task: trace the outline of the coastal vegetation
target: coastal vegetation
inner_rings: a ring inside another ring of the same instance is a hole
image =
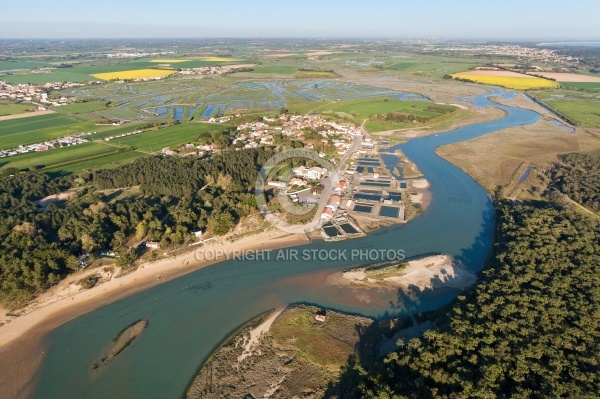
[[[600,157],[587,154],[572,153],[570,154],[564,154],[559,156],[559,162],[555,162],[548,170],[546,174],[549,180],[549,191],[556,190],[566,195],[571,199],[581,204],[592,211],[600,212]]]
[[[203,365],[187,392],[186,398],[233,398],[262,397],[282,398],[302,397],[311,398],[324,397],[329,386],[339,378],[340,368],[349,358],[364,355],[371,360],[370,353],[375,353],[377,345],[384,335],[393,335],[393,330],[403,326],[398,320],[379,323],[365,317],[350,315],[306,305],[293,305],[283,311],[274,321],[266,314],[249,323],[231,336],[217,349]],[[253,342],[252,337],[259,332],[263,334]],[[361,333],[369,330],[368,338]],[[265,321],[272,324],[265,326]]]
[[[508,201],[499,201],[496,205],[497,224],[493,257],[482,273],[480,282],[471,290],[459,296],[449,307],[447,315],[441,317],[436,326],[419,337],[403,343],[403,348],[372,364],[352,362],[347,365],[343,376],[334,391],[339,397],[362,397],[369,398],[392,397],[418,398],[469,397],[563,397],[592,398],[600,391],[599,322],[600,285],[598,268],[600,264],[599,224],[595,220],[554,204],[534,203],[513,204]]]
[[[538,91],[531,93],[535,99],[542,101],[544,105],[553,110],[556,110],[559,115],[563,115],[570,120],[572,120],[576,125],[584,127],[600,127],[600,100],[592,93],[561,89],[552,92]]]
[[[161,242],[162,249],[176,246],[195,239],[192,232],[200,229],[216,235],[225,234],[243,217],[257,210],[253,190],[259,168],[272,154],[271,148],[259,148],[254,150],[224,151],[209,160],[153,156],[141,158],[133,162],[116,168],[62,178],[51,179],[46,173],[7,170],[0,183],[0,301],[10,307],[21,306],[34,296],[88,263],[79,256],[90,254],[93,258],[102,250],[112,250],[126,254],[130,250],[126,244],[133,236],[135,244],[147,239]],[[60,193],[72,187],[79,187],[77,194],[65,201],[48,204],[41,213],[36,202],[47,196]],[[117,197],[131,187],[140,187],[133,195]]]

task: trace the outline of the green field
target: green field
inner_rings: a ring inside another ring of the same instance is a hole
[[[595,93],[580,91],[560,89],[552,91],[538,91],[533,93],[538,99],[542,101],[551,108],[564,115],[578,125],[585,127],[600,127],[600,100]]]
[[[254,68],[253,73],[274,74],[283,74],[292,75],[299,71],[297,68],[289,66],[279,66],[271,65],[269,66],[260,66]]]
[[[97,140],[102,139],[109,137],[132,132],[140,127],[146,123],[132,123],[121,126],[101,126],[103,127],[98,126],[97,133],[89,137],[93,140]],[[103,129],[99,131],[101,127]]]
[[[91,112],[98,111],[106,109],[106,101],[89,101],[91,102],[79,103],[74,103],[66,105],[60,106],[59,111],[74,114],[78,114]]]
[[[418,63],[414,62],[400,62],[387,67],[388,69],[399,70],[405,70],[415,66]]]
[[[83,170],[100,169],[107,169],[116,167],[141,156],[145,156],[145,154],[135,151],[130,150],[119,152],[114,148],[111,152],[99,154],[97,156],[81,157],[71,161],[58,163],[43,169],[44,172],[57,173],[61,174],[70,173],[76,173]]]
[[[60,114],[50,114],[24,118],[0,121],[0,149],[10,148],[51,139],[71,134],[95,130],[94,124],[90,122],[84,122],[67,117]]]
[[[112,146],[95,143],[86,143],[78,145],[41,152],[31,153],[0,159],[0,170],[5,168],[14,167],[20,169],[26,169],[32,167],[46,171],[66,173],[77,171],[98,166],[106,167],[111,162],[126,160],[145,155],[141,153],[133,151],[125,151]]]
[[[41,84],[51,82],[61,82],[66,81],[77,82],[96,81],[100,80],[89,75],[96,73],[115,72],[146,68],[159,68],[157,64],[142,60],[135,60],[137,61],[124,62],[113,64],[105,64],[85,66],[76,65],[72,67],[64,68],[55,68],[47,71],[31,70],[15,72],[5,75],[0,75],[0,79],[12,84]],[[14,64],[29,69],[44,66],[53,66],[47,63],[28,62],[22,61]],[[21,69],[15,67],[5,69]]]
[[[151,152],[159,151],[166,147],[174,147],[183,144],[195,141],[201,136],[205,135],[214,130],[222,130],[225,126],[221,125],[197,123],[187,123],[182,125],[171,126],[157,130],[153,130],[139,134],[111,141],[113,143],[118,145],[127,146],[144,151]]]
[[[28,103],[23,103],[19,104],[17,103],[4,101],[0,101],[0,116],[12,115],[19,114],[27,112],[36,110],[36,106]]]
[[[600,90],[600,82],[597,83],[593,82],[560,82],[560,86],[564,88],[571,89],[597,90]]]
[[[445,59],[437,59],[434,57],[421,60],[415,65],[405,68],[407,69],[395,68],[398,72],[403,72],[423,76],[442,78],[443,76],[465,71],[471,69],[479,64],[475,61],[471,60],[464,60],[466,61],[452,59],[452,62]]]
[[[335,78],[340,76],[337,73],[329,71],[309,70],[299,70],[297,74],[296,73],[296,77],[300,78],[319,79]]]
[[[26,61],[20,61],[12,62],[4,61],[0,62],[0,71],[19,69],[28,69],[24,71],[7,72],[6,74],[0,74],[0,79],[12,84],[41,84],[51,82],[58,82],[69,81],[74,82],[99,81],[91,75],[95,74],[128,71],[138,69],[164,69],[161,63],[151,62],[153,58],[129,61],[112,63],[89,65],[78,65],[76,64],[71,67],[56,68],[49,70],[42,71],[34,68],[47,67],[54,67],[53,63],[48,62]],[[169,63],[173,69],[184,68],[196,68],[215,65],[226,65],[235,61],[220,60],[218,61],[211,61],[196,59],[186,59],[186,62]],[[236,63],[248,63],[244,60],[235,60]],[[294,71],[289,73],[295,73],[295,68]]]
[[[52,63],[48,62],[41,61],[19,60],[17,61],[0,61],[0,71],[14,70],[19,69],[30,69],[42,67],[52,66]]]
[[[568,118],[574,121],[579,125],[586,127],[595,127],[600,126],[600,101],[588,101],[590,102],[580,101],[564,100],[560,100],[555,100],[547,101],[548,105],[563,114]]]
[[[433,119],[445,115],[427,109],[433,106],[454,111],[456,108],[452,106],[434,104],[430,102],[416,101],[407,101],[392,99],[377,99],[373,100],[362,100],[343,102],[326,106],[320,109],[319,112],[330,111],[347,115],[357,114],[356,121],[357,123],[368,118],[365,128],[371,132],[382,131],[402,128],[410,126],[415,126],[414,124],[394,123],[390,123],[371,118],[377,115],[383,115],[393,111],[413,115],[429,117]],[[446,115],[451,115],[454,113],[450,113]]]
[[[60,69],[50,73],[33,73],[29,72],[25,73],[17,73],[9,75],[0,75],[0,80],[3,80],[11,84],[40,84],[54,82],[63,82],[67,81],[74,82],[99,81],[98,80],[90,76],[78,73],[68,72],[64,69]]]
[[[420,109],[432,105],[431,103],[418,101],[406,101],[393,99],[389,99],[386,101],[383,99],[377,99],[373,100],[362,100],[342,102],[325,107],[322,108],[321,111],[326,111],[330,110],[336,112],[343,112],[349,114],[354,111],[358,114],[358,119],[368,119],[370,115],[385,114],[394,111],[398,111],[414,113],[418,113]]]

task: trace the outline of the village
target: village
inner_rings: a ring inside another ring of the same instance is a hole
[[[254,64],[239,64],[241,65],[217,66],[211,66],[196,68],[187,68],[183,69],[178,72],[181,75],[201,75],[205,76],[212,75],[221,75],[235,72],[239,72],[245,70],[251,70],[250,68],[256,65]]]
[[[514,44],[512,45],[478,45],[474,46],[470,45],[460,45],[453,47],[435,47],[423,51],[464,51],[476,53],[483,53],[493,55],[500,55],[514,57],[525,60],[532,60],[544,62],[561,64],[568,63],[576,63],[580,60],[576,57],[560,55],[556,50],[524,46]]]
[[[41,85],[23,84],[11,85],[0,80],[0,99],[6,99],[31,102],[36,101],[45,105],[59,106],[67,104],[73,101],[73,99],[63,96],[58,99],[51,99],[48,92],[56,90],[57,91],[69,88],[84,86],[85,84],[81,83],[65,82],[59,82],[40,84]],[[47,108],[39,105],[38,110],[42,111],[47,110]]]
[[[25,145],[21,145],[15,148],[11,148],[0,150],[0,158],[11,157],[17,155],[33,152],[37,152],[46,151],[58,148],[81,144],[91,141],[84,136],[89,136],[94,134],[97,132],[83,132],[81,133],[73,134],[42,142]]]
[[[292,206],[316,209],[314,219],[318,218],[322,238],[326,241],[336,241],[364,236],[366,230],[373,230],[385,225],[405,222],[422,211],[422,204],[427,204],[429,196],[427,180],[421,179],[404,179],[404,169],[418,177],[420,173],[413,164],[396,152],[388,153],[389,142],[378,143],[370,138],[367,133],[354,127],[349,134],[353,142],[344,141],[336,146],[336,155],[342,155],[341,159],[332,158],[328,160],[337,164],[337,170],[328,170],[320,166],[316,166],[309,162],[277,174],[274,179],[268,181],[268,187],[277,192],[280,203],[285,202]],[[382,155],[388,156],[389,162],[383,162]],[[321,158],[328,154],[320,153]]]
[[[427,183],[424,179],[418,179],[420,173],[412,163],[397,153],[388,153],[389,143],[372,140],[364,129],[353,124],[328,120],[316,114],[282,114],[275,116],[263,116],[255,120],[238,125],[236,135],[229,147],[238,150],[277,145],[285,138],[302,142],[304,149],[315,151],[319,157],[336,166],[337,170],[329,170],[313,160],[307,160],[279,170],[267,181],[267,187],[276,193],[280,204],[307,209],[310,219],[318,220],[322,238],[328,242],[364,236],[366,230],[374,230],[381,226],[405,222],[422,211],[421,204],[426,203],[428,198]],[[222,149],[215,143],[201,144],[188,143],[176,149],[164,148],[161,153],[168,156],[207,156]],[[230,122],[234,115],[220,118],[211,118],[210,123]],[[405,179],[404,168],[411,177]],[[382,156],[394,160],[384,162]]]

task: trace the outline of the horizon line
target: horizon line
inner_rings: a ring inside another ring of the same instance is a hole
[[[3,40],[356,40],[371,41],[375,40],[398,41],[418,41],[441,42],[450,42],[454,41],[463,42],[493,41],[516,42],[527,42],[541,44],[582,43],[600,43],[600,38],[594,39],[590,38],[582,39],[549,39],[503,38],[499,37],[495,38],[441,38],[421,36],[417,37],[403,37],[399,38],[391,37],[349,37],[341,36],[323,37],[317,36],[313,37],[291,36],[230,36],[210,36],[206,37],[196,36],[153,37],[152,37],[146,37],[0,37],[0,41]]]

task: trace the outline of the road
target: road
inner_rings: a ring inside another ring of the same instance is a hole
[[[353,136],[354,140],[352,147],[342,156],[335,172],[333,173],[329,172],[329,177],[322,180],[324,187],[319,201],[317,205],[317,211],[313,219],[312,223],[316,224],[320,218],[322,213],[326,206],[333,191],[341,179],[341,170],[351,155],[353,155],[360,147],[363,135],[369,134],[364,130],[365,120],[361,126],[361,134]]]

